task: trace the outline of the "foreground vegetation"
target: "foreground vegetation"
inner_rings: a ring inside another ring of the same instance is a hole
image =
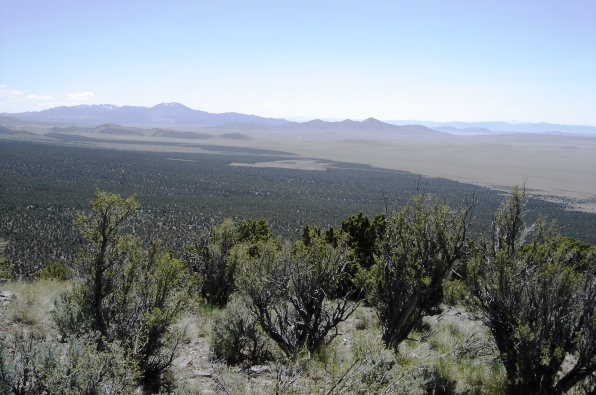
[[[186,388],[169,377],[170,369],[184,342],[185,333],[175,329],[184,315],[211,316],[210,345],[213,373],[209,373],[222,393],[434,393],[481,393],[528,394],[596,392],[596,247],[555,234],[553,227],[542,219],[526,224],[526,191],[516,187],[495,213],[491,226],[474,241],[468,233],[476,204],[474,197],[458,212],[425,193],[418,194],[405,206],[371,220],[362,213],[344,219],[339,227],[304,226],[300,239],[294,242],[273,236],[266,220],[221,221],[196,234],[178,258],[155,239],[146,241],[135,235],[134,222],[141,209],[135,198],[97,191],[89,213],[79,215],[76,223],[83,247],[75,266],[40,270],[34,287],[54,283],[67,288],[56,297],[50,326],[58,329],[61,344],[39,332],[43,321],[21,305],[37,305],[36,296],[21,295],[3,305],[3,339],[0,351],[0,390],[4,393],[118,393],[197,392],[202,388]],[[253,366],[268,364],[264,380],[251,383],[233,365],[247,366],[247,372],[264,372]],[[480,319],[456,319],[444,303],[463,306]],[[6,258],[1,265],[5,277],[14,276],[14,265]],[[72,269],[74,281],[56,283],[48,277],[66,278]],[[7,327],[21,322],[14,331]]]

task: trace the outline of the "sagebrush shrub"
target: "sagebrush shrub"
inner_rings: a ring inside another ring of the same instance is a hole
[[[79,287],[63,293],[56,299],[52,313],[52,318],[57,327],[59,332],[63,339],[65,339],[72,335],[77,336],[81,336],[91,331],[91,326],[88,317],[84,316],[83,311],[78,301],[81,296],[77,294],[81,291]]]
[[[333,247],[320,238],[315,238],[308,247],[300,241],[292,246],[287,244],[282,247],[272,241],[258,244],[257,254],[252,254],[250,249],[238,252],[240,262],[237,277],[238,289],[246,299],[248,308],[266,333],[281,349],[289,357],[295,357],[304,347],[312,353],[338,335],[337,326],[348,318],[359,305],[349,299],[350,291],[342,297],[331,300],[330,296],[335,293],[345,273],[348,262],[348,249],[343,239],[338,243],[338,247]]]
[[[213,324],[211,338],[211,347],[216,357],[225,359],[229,363],[234,364],[247,361],[253,364],[258,364],[271,359],[273,355],[271,351],[271,343],[256,320],[245,306],[244,302],[240,296],[235,296],[228,303],[225,309],[215,314]]]
[[[116,394],[132,394],[136,392],[136,381],[138,373],[134,363],[127,359],[123,349],[117,343],[109,344],[103,351],[97,352],[93,337],[89,336],[80,339],[70,338],[66,344],[60,345],[46,340],[42,334],[34,332],[18,332],[0,341],[0,393],[22,395],[47,394],[83,395]]]

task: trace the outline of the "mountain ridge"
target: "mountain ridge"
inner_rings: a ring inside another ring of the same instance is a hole
[[[68,133],[76,130],[75,124],[105,128],[98,133],[107,134],[136,134],[136,131],[126,130],[126,127],[157,128],[163,127],[172,128],[203,128],[238,131],[266,131],[275,132],[326,133],[331,135],[344,133],[353,134],[366,132],[397,136],[435,136],[448,134],[418,125],[396,126],[371,117],[362,121],[346,120],[334,122],[317,119],[304,122],[293,122],[278,118],[268,118],[231,112],[216,114],[190,108],[179,103],[161,103],[151,107],[127,106],[117,106],[110,104],[98,104],[71,106],[61,106],[35,112],[0,114],[4,117],[8,116],[27,121],[55,123],[73,125],[66,128],[55,127],[53,131],[60,133]]]
[[[109,104],[100,104],[69,106],[61,106],[39,111],[19,113],[5,113],[1,115],[15,117],[22,120],[40,122],[67,123],[75,123],[83,125],[93,125],[109,123],[127,126],[144,126],[208,127],[231,122],[254,122],[269,125],[276,125],[288,122],[284,119],[259,117],[255,115],[250,115],[230,112],[217,114],[192,109],[179,103],[161,103],[152,107],[132,106],[117,106]]]
[[[465,135],[490,134],[519,133],[568,134],[584,136],[596,136],[596,126],[586,125],[554,124],[545,122],[531,123],[530,122],[518,123],[499,121],[461,122],[458,121],[446,122],[408,120],[388,120],[384,122],[396,125],[410,124],[412,123],[425,126],[430,128],[452,134]]]
[[[74,106],[61,106],[43,110],[18,113],[1,113],[0,118],[10,124],[21,121],[92,126],[103,124],[110,124],[148,128],[162,127],[177,128],[206,128],[271,131],[325,131],[335,133],[345,131],[399,132],[400,134],[445,135],[484,135],[512,133],[552,134],[586,136],[596,136],[596,126],[541,123],[511,123],[499,121],[475,122],[445,122],[402,120],[391,120],[383,121],[373,118],[357,121],[349,119],[337,121],[328,121],[317,119],[301,122],[288,121],[282,118],[270,118],[233,112],[213,113],[193,109],[177,102],[163,102],[151,107],[135,106],[118,106],[111,104],[86,104]]]

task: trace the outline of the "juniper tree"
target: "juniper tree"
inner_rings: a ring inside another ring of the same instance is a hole
[[[234,261],[230,259],[230,252],[238,240],[238,229],[232,219],[226,219],[220,224],[206,229],[194,238],[192,243],[186,247],[185,259],[191,270],[199,274],[201,278],[201,294],[207,303],[224,308],[235,288],[234,282],[235,266]]]
[[[380,254],[377,265],[373,270],[376,274],[374,291],[371,300],[377,311],[383,328],[382,339],[387,347],[397,351],[399,344],[408,337],[411,331],[420,325],[424,316],[433,315],[439,312],[438,308],[443,296],[443,284],[457,261],[463,258],[466,248],[466,239],[473,203],[458,211],[454,211],[439,201],[425,195],[419,194],[410,203],[400,210],[393,213],[387,220],[385,232],[380,241]]]
[[[308,246],[300,241],[293,246],[287,244],[281,247],[272,241],[258,243],[258,254],[251,254],[248,248],[237,250],[240,261],[237,282],[238,288],[247,301],[247,306],[266,334],[274,341],[289,358],[295,356],[302,350],[315,351],[323,344],[337,335],[337,325],[349,317],[357,307],[357,303],[350,301],[347,294],[331,300],[331,296],[335,293],[348,264],[348,252],[344,241],[340,241],[338,247],[334,247],[320,238],[312,238]]]
[[[524,188],[514,187],[509,197],[503,203],[494,217],[490,233],[484,236],[477,253],[468,272],[473,305],[481,314],[482,319],[489,329],[505,368],[508,380],[508,392],[512,394],[559,394],[581,386],[586,393],[596,393],[594,374],[596,370],[596,283],[593,278],[596,273],[596,248],[572,240],[555,236],[551,227],[541,220],[527,228],[524,219],[526,197]]]
[[[172,325],[192,299],[197,280],[187,269],[186,265],[154,242],[147,248],[143,247],[140,241],[124,231],[124,225],[135,213],[139,206],[134,197],[123,199],[118,195],[97,191],[95,200],[91,201],[91,214],[79,216],[76,223],[84,238],[84,247],[77,267],[79,278],[73,290],[66,293],[57,301],[54,318],[63,335],[83,336],[89,333],[97,333],[96,341],[98,351],[103,351],[109,344],[118,343],[124,348],[126,355],[138,365],[143,383],[148,386],[159,385],[160,374],[171,364],[177,349],[179,338],[176,332],[171,330]]]

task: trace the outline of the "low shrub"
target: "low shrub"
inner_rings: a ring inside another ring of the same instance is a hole
[[[470,297],[469,291],[464,281],[458,279],[454,279],[445,281],[444,288],[444,297],[443,302],[450,306],[457,306],[464,305]]]
[[[86,317],[85,317],[78,301],[80,297],[78,289],[75,289],[61,294],[55,302],[54,308],[52,311],[52,318],[61,336],[65,339],[70,336],[81,336],[91,331],[91,328]]]
[[[241,297],[235,296],[228,303],[227,307],[223,310],[215,314],[212,331],[211,340],[212,350],[217,358],[221,358],[231,364],[235,364],[247,361],[253,364],[257,364],[272,359],[271,343],[245,305]]]
[[[103,352],[98,352],[91,337],[78,339],[71,338],[64,347],[45,340],[43,334],[35,332],[19,332],[0,342],[0,394],[78,394],[87,395],[110,394],[136,394],[136,381],[138,373],[133,363],[127,360],[122,349],[116,344],[110,344]]]
[[[14,278],[14,268],[13,266],[7,258],[0,257],[0,280],[6,281],[9,280],[13,280]]]
[[[37,279],[51,279],[63,281],[70,280],[72,277],[72,273],[70,269],[63,264],[59,262],[53,262],[37,272],[33,275]]]

